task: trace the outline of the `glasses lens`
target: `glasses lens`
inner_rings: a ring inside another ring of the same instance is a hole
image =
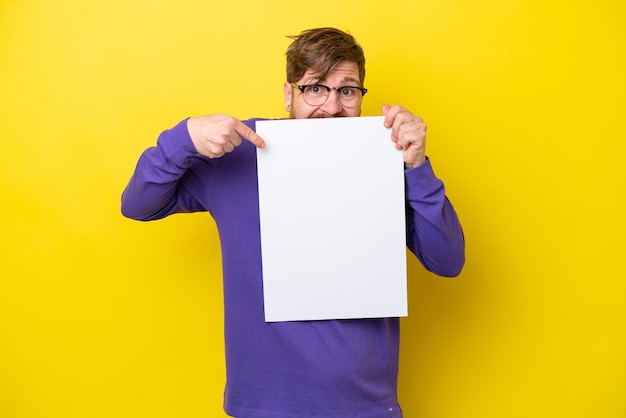
[[[360,103],[362,95],[362,91],[354,87],[342,87],[337,90],[338,97],[343,106],[352,107],[356,106]]]
[[[303,93],[305,101],[310,105],[314,106],[318,106],[323,104],[327,99],[329,93],[327,88],[317,85],[310,85],[305,88]]]

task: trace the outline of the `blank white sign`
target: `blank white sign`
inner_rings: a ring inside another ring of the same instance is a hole
[[[407,316],[406,257],[404,179],[402,153],[396,149],[390,138],[391,131],[383,126],[383,117],[344,118],[257,121],[256,131],[266,142],[266,148],[257,150],[259,198],[265,316],[266,322]]]

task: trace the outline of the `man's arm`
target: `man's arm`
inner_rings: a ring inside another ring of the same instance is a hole
[[[232,151],[245,139],[259,147],[264,147],[265,143],[252,129],[241,121],[231,116],[218,114],[189,118],[159,136],[156,147],[150,148],[143,153],[138,162],[135,171],[122,196],[122,214],[130,218],[140,220],[150,220],[162,218],[176,212],[192,212],[206,210],[186,189],[181,181],[186,171],[191,167],[194,160],[199,154],[214,160]]]
[[[461,272],[465,259],[464,251],[465,243],[461,226],[455,211],[446,196],[443,182],[435,176],[430,163],[425,153],[426,132],[427,128],[422,119],[401,106],[396,105],[392,107],[384,105],[382,109],[385,127],[391,128],[391,138],[397,149],[403,151],[403,160],[407,169],[405,173],[407,206],[406,216],[407,224],[407,244],[427,270],[439,275],[449,277],[457,276]]]
[[[440,276],[451,277],[457,276],[462,270],[465,260],[465,244],[463,232],[455,210],[446,196],[443,182],[434,175],[429,158],[419,167],[405,170],[407,208],[406,212],[407,232],[407,244],[410,250],[415,254],[426,269]]]
[[[180,181],[187,169],[191,166],[193,159],[197,154],[196,150],[187,130],[187,121],[184,120],[171,129],[162,132],[157,141],[157,145],[144,151],[138,161],[134,172],[122,195],[121,208],[122,214],[128,218],[145,221],[163,218],[175,212],[192,212],[202,210],[201,205],[185,192],[184,188],[179,186]]]

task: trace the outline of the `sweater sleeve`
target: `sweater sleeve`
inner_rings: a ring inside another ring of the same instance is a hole
[[[134,172],[122,195],[121,204],[122,214],[128,218],[145,221],[163,218],[173,213],[180,212],[195,212],[205,210],[202,206],[185,188],[181,180],[186,171],[192,164],[194,158],[198,155],[187,130],[187,120],[183,120],[174,127],[161,133],[157,141],[157,145],[146,150],[140,157]]]
[[[423,164],[416,168],[410,169],[405,171],[407,205],[406,215],[407,225],[407,244],[409,248],[417,257],[426,269],[440,276],[451,277],[457,276],[462,270],[465,260],[465,244],[463,232],[455,210],[445,194],[445,188],[443,182],[435,176],[429,159]]]

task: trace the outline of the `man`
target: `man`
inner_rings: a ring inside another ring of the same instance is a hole
[[[158,219],[177,212],[209,211],[216,221],[222,247],[225,308],[225,333],[227,378],[224,407],[227,414],[241,418],[315,417],[334,418],[358,417],[391,418],[403,416],[397,401],[399,319],[395,318],[265,323],[264,318],[256,161],[256,147],[264,148],[264,140],[255,133],[255,120],[241,121],[228,115],[209,115],[189,118],[161,134],[156,145],[143,153],[122,198],[122,211],[125,216],[140,220]],[[458,276],[464,263],[464,238],[456,214],[446,197],[443,183],[436,178],[425,154],[426,127],[421,119],[402,107],[385,105],[382,109],[385,126],[391,128],[390,145],[402,151],[405,164],[408,245],[427,269],[442,276]],[[313,118],[359,116],[364,89],[365,63],[363,52],[352,36],[334,28],[306,30],[294,38],[287,52],[287,80],[284,85],[285,106],[292,118]],[[304,157],[302,163],[321,170]]]

